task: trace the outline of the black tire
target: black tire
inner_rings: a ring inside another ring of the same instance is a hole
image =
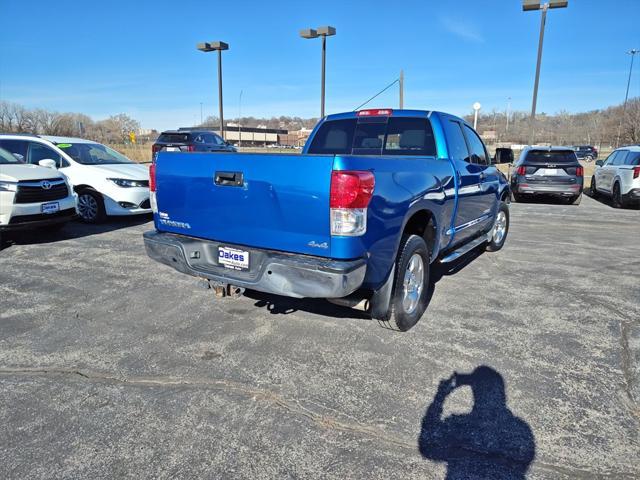
[[[572,198],[571,200],[571,204],[574,205],[579,205],[581,202],[582,198],[582,194],[580,194],[577,196]]]
[[[622,208],[624,205],[620,190],[620,186],[618,182],[615,182],[612,191],[612,206],[615,208]]]
[[[93,224],[100,223],[105,220],[106,214],[102,195],[96,191],[91,189],[85,189],[78,192],[78,210],[80,218],[83,222]]]
[[[597,198],[598,196],[598,192],[596,186],[596,184],[595,175],[591,177],[590,192],[592,198]]]
[[[515,203],[519,202],[523,202],[523,197],[520,195],[514,192],[513,192],[511,196],[512,196],[512,202],[516,202]]]
[[[379,321],[383,327],[399,331],[407,331],[417,323],[424,313],[427,307],[429,295],[430,252],[423,238],[417,235],[404,236],[401,242],[396,262],[395,277],[392,291],[388,318]],[[416,277],[416,269],[411,278],[410,264],[413,259],[417,265],[418,259],[414,260],[414,255],[420,258],[422,266],[421,272],[422,276],[421,286],[416,287],[416,283],[411,283],[413,278],[419,285],[420,279]],[[409,291],[415,287],[419,289],[415,298]]]
[[[510,223],[509,208],[505,202],[500,202],[495,222],[491,232],[491,237],[486,246],[486,250],[492,252],[498,251],[504,246],[509,230]],[[497,229],[499,225],[503,225],[503,229],[500,235],[496,229]]]

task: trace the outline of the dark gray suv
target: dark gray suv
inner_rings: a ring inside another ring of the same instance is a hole
[[[522,152],[511,173],[511,189],[514,201],[521,201],[527,197],[538,195],[552,195],[567,199],[574,204],[579,204],[582,196],[584,177],[584,170],[577,158],[575,151],[568,147],[527,147]]]
[[[163,151],[204,152],[236,152],[237,150],[234,146],[226,142],[218,134],[208,130],[194,129],[181,129],[177,130],[167,131],[162,132],[152,147],[152,158],[154,161],[158,152]]]

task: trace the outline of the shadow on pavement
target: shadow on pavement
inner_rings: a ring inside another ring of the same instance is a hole
[[[366,313],[358,310],[333,304],[324,299],[310,298],[295,298],[264,293],[247,289],[243,295],[256,301],[254,307],[265,308],[272,314],[279,314],[286,315],[299,311],[332,317],[340,318],[363,319],[371,320],[370,316]],[[455,261],[447,264],[442,264],[438,261],[433,263],[430,270],[429,287],[427,294],[427,304],[429,304],[434,293],[436,283],[445,276],[452,275],[460,271],[485,252],[483,246],[472,250]]]
[[[529,425],[510,411],[506,404],[506,395],[503,377],[493,368],[486,366],[479,366],[469,374],[454,374],[449,378],[441,381],[437,392],[432,402],[428,407],[424,416],[418,441],[419,449],[424,458],[448,464],[446,480],[479,479],[507,479],[511,480],[524,479],[528,469],[535,456],[535,438]],[[442,419],[445,400],[456,389],[464,386],[470,387],[473,394],[474,403],[470,412],[466,414],[454,414]]]
[[[583,193],[600,204],[605,205],[613,209],[618,210],[640,210],[640,203],[636,204],[625,205],[624,207],[620,208],[614,207],[612,203],[611,198],[603,194],[599,193],[594,196],[589,190],[585,190]]]
[[[79,221],[72,221],[64,225],[58,230],[48,230],[44,228],[35,228],[31,230],[18,230],[11,232],[2,232],[0,235],[0,251],[1,251],[13,245],[19,245],[48,243],[84,237],[121,229],[144,224],[152,220],[152,214],[146,215],[127,216],[121,217],[109,217],[106,222],[98,224],[86,224]]]

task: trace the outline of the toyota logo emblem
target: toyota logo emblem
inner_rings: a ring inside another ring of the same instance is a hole
[[[45,180],[41,182],[41,187],[46,190],[52,189],[51,188],[52,186],[50,182]]]

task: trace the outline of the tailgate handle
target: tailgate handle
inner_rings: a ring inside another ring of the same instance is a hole
[[[244,182],[243,181],[243,172],[223,172],[219,171],[215,173],[215,184],[221,186],[242,186]]]

